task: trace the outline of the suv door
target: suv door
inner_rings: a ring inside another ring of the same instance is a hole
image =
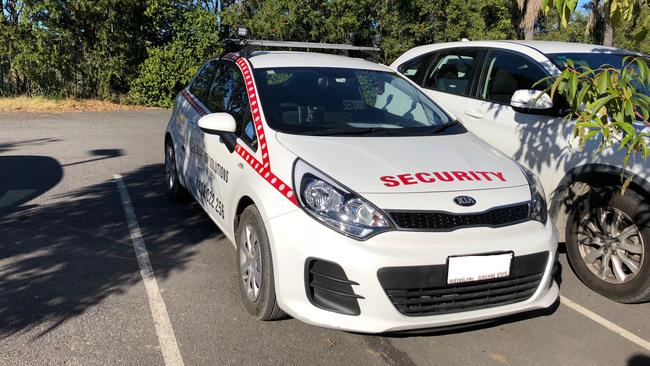
[[[548,76],[544,68],[535,61],[521,54],[509,51],[497,50],[490,50],[486,56],[475,98],[462,103],[462,118],[465,126],[472,132],[504,153],[538,174],[543,182],[556,182],[558,174],[562,174],[568,161],[560,161],[561,156],[568,157],[567,151],[560,151],[569,148],[570,126],[559,117],[516,112],[510,105],[510,100],[515,91],[521,89],[531,89],[544,90],[546,85],[536,85],[538,81]],[[548,195],[556,187],[545,187]]]

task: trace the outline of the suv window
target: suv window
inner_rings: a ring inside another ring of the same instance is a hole
[[[419,84],[422,74],[426,71],[426,67],[431,56],[432,55],[422,55],[404,63],[398,67],[399,72],[413,81]]]
[[[523,56],[514,54],[509,52],[491,51],[486,59],[485,74],[483,84],[480,88],[480,97],[487,100],[496,102],[509,104],[512,96],[516,90],[523,89],[530,89],[545,90],[546,84],[534,86],[537,82],[547,76],[545,72],[534,61],[530,60]]]
[[[220,71],[210,87],[208,100],[206,105],[211,112],[227,112],[231,114],[237,123],[237,127],[235,134],[253,148],[257,149],[257,138],[249,105],[248,97],[243,76],[233,63],[229,62],[222,62],[220,66]]]
[[[208,95],[208,90],[216,73],[218,62],[215,60],[211,60],[206,63],[199,72],[192,83],[189,89],[190,93],[192,94],[204,104],[206,104],[207,99]]]
[[[477,50],[456,50],[454,51],[442,53],[435,61],[428,74],[424,83],[424,87],[434,90],[461,95],[469,95],[479,51]]]

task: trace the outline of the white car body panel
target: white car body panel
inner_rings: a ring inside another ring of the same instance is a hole
[[[557,234],[550,222],[527,221],[503,227],[474,227],[442,232],[388,231],[361,241],[332,230],[305,212],[296,200],[293,184],[293,165],[298,157],[383,209],[443,211],[453,213],[478,213],[503,206],[531,201],[531,194],[527,179],[517,164],[470,133],[421,137],[324,137],[291,135],[274,131],[270,128],[258,103],[257,91],[249,67],[326,66],[391,71],[386,67],[361,60],[329,55],[277,52],[259,52],[246,59],[225,56],[238,64],[246,80],[253,117],[260,145],[256,152],[240,139],[234,152],[230,154],[218,136],[205,134],[197,127],[197,120],[208,111],[186,88],[177,98],[175,108],[167,128],[176,149],[177,161],[181,162],[180,179],[229,240],[235,244],[236,207],[244,196],[253,201],[262,216],[271,246],[277,299],[281,308],[292,316],[309,323],[334,328],[365,332],[380,332],[468,323],[550,306],[558,298],[559,290],[551,275],[557,252]],[[405,316],[398,312],[377,280],[377,272],[380,268],[396,266],[444,265],[450,255],[492,253],[512,250],[515,256],[544,252],[549,253],[543,278],[534,294],[525,301],[483,309],[435,316]],[[338,263],[350,279],[360,283],[353,289],[365,299],[359,300],[361,314],[357,316],[343,315],[317,307],[309,301],[305,292],[305,264],[308,258],[317,258]],[[379,177],[411,174],[406,180],[410,183],[418,172],[444,172],[466,172],[463,180],[451,173],[454,181],[408,184],[386,187]],[[476,206],[466,207],[454,204],[453,199],[462,194],[468,194],[477,199]],[[197,179],[212,191],[208,194],[197,189]],[[472,171],[484,179],[468,179]],[[223,205],[223,212],[214,207],[217,201]],[[488,171],[502,174],[503,181]]]

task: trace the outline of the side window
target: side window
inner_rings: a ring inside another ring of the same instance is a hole
[[[512,96],[516,90],[523,89],[533,89],[544,90],[547,85],[533,85],[548,75],[534,62],[522,56],[511,53],[496,51],[491,51],[486,60],[485,73],[484,80],[480,88],[480,94],[481,98],[491,101],[509,104]]]
[[[216,72],[218,64],[216,60],[211,60],[204,65],[195,78],[191,85],[189,89],[190,93],[192,94],[204,104],[206,104],[207,99],[208,95],[208,91]]]
[[[225,62],[220,69],[219,75],[215,78],[210,88],[210,96],[207,105],[211,112],[228,112],[233,116],[237,124],[237,129],[234,133],[254,149],[257,149],[257,137],[249,105],[248,96],[242,74],[232,62]]]
[[[404,63],[398,67],[399,72],[413,81],[419,84],[421,81],[421,76],[425,71],[427,64],[432,55],[423,55],[415,58]]]
[[[469,95],[473,78],[475,73],[476,62],[479,54],[479,50],[458,50],[454,51],[442,53],[436,60],[430,69],[424,83],[424,87],[434,90],[461,95]]]

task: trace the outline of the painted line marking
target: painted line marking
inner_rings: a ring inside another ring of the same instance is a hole
[[[599,324],[603,326],[611,331],[636,344],[648,351],[650,351],[650,343],[644,339],[617,325],[610,321],[591,311],[571,300],[561,295],[561,303],[567,306]]]
[[[164,360],[166,366],[182,366],[184,365],[180,352],[163,299],[160,293],[153,269],[151,265],[145,243],[125,184],[120,174],[114,174],[113,177],[118,187],[124,211],[135,253],[139,266],[142,279],[146,289],[155,328]]]

